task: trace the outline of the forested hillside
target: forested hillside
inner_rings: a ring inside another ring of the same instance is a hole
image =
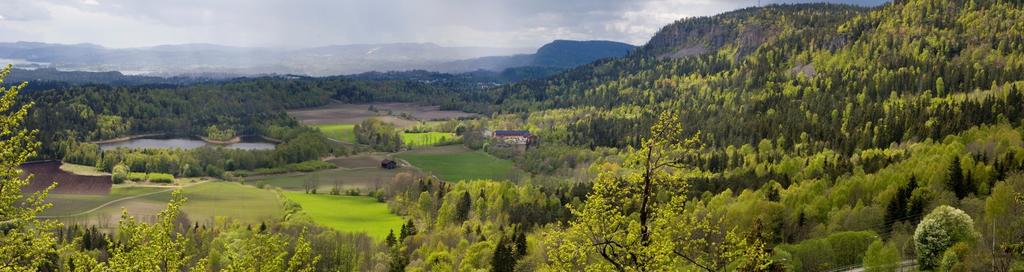
[[[551,144],[585,147],[642,148],[649,127],[663,111],[678,112],[686,136],[701,132],[703,147],[689,149],[677,162],[687,166],[688,192],[699,203],[684,213],[721,220],[718,229],[751,231],[773,248],[774,264],[797,270],[825,270],[859,263],[876,233],[882,238],[869,254],[907,260],[925,253],[911,242],[915,227],[931,209],[947,204],[967,211],[982,239],[962,247],[975,250],[947,253],[942,265],[973,270],[1005,270],[1013,262],[1003,247],[1022,241],[1024,233],[1003,228],[1019,224],[1020,205],[1008,200],[1022,185],[1021,130],[1024,120],[1024,40],[1024,11],[1019,4],[1000,1],[919,0],[887,5],[875,9],[823,4],[752,8],[706,18],[685,19],[662,29],[646,46],[628,57],[585,66],[551,78],[502,86],[492,92],[490,111],[523,119],[519,125],[532,128]],[[591,254],[624,248],[595,246]],[[925,268],[940,267],[926,258],[918,261]],[[943,248],[930,257],[942,260]],[[608,156],[603,161],[619,163]]]
[[[429,84],[402,80],[360,81],[340,77],[312,78],[279,76],[275,77],[243,78],[226,82],[179,86],[153,86],[69,85],[27,93],[21,100],[36,105],[28,119],[28,127],[42,131],[38,137],[43,143],[42,158],[60,158],[70,143],[103,140],[139,134],[162,133],[181,136],[202,135],[212,124],[234,130],[242,134],[257,134],[262,129],[272,126],[294,127],[296,123],[284,113],[285,109],[321,106],[335,100],[348,103],[361,103],[375,101],[415,101],[439,104],[450,101],[457,95],[450,90]]]
[[[818,148],[830,148],[848,154],[859,149],[887,146],[891,143],[928,138],[938,139],[976,125],[1004,120],[1019,123],[1021,94],[1017,83],[1023,75],[1018,21],[1013,20],[1020,12],[1016,5],[982,1],[970,6],[952,1],[912,1],[906,4],[888,7],[868,13],[864,8],[829,5],[778,6],[743,10],[713,17],[684,20],[664,28],[639,52],[630,57],[583,67],[550,79],[510,85],[499,89],[494,98],[499,112],[534,112],[541,109],[595,107],[591,118],[573,118],[568,135],[587,135],[571,142],[593,146],[620,146],[635,143],[637,129],[621,129],[625,124],[649,123],[651,113],[665,108],[680,111],[689,130],[702,130],[716,146],[751,144],[766,138],[781,139],[788,150],[799,140]],[[601,111],[629,110],[633,108],[643,111],[635,120],[623,120],[623,116],[604,116]]]

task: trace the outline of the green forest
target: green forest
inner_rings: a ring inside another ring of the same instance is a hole
[[[473,80],[428,73],[320,77],[270,76],[173,85],[55,84],[53,88],[28,88],[33,82],[4,88],[0,106],[0,271],[1024,271],[1024,3],[998,0],[906,0],[871,8],[832,4],[770,5],[675,21],[626,57],[602,60],[545,77],[480,88]],[[361,187],[336,181],[330,195],[368,197],[402,220],[384,239],[360,232],[348,232],[325,226],[310,209],[335,209],[325,197],[306,207],[287,195],[317,194],[315,183],[298,192],[255,185],[278,196],[281,213],[259,223],[220,218],[212,222],[192,221],[181,209],[190,199],[176,192],[152,219],[140,221],[125,210],[111,230],[37,217],[51,205],[46,192],[23,192],[30,182],[18,167],[28,161],[50,159],[91,167],[109,174],[116,184],[131,182],[133,174],[174,183],[175,178],[206,178],[252,186],[249,177],[284,175],[319,182],[329,171],[377,169],[378,157],[411,171],[390,173]],[[380,103],[417,102],[480,115],[440,122],[421,120],[409,129],[382,117],[413,122],[409,114],[380,115],[350,124],[303,124],[287,111],[339,103]],[[275,140],[272,150],[242,150],[208,146],[192,149],[100,149],[98,141],[150,134],[204,137],[224,142],[246,134]],[[485,135],[496,130],[528,130],[540,140],[520,151]],[[452,133],[439,147],[405,144],[403,133]],[[318,125],[351,128],[356,142],[345,142],[314,128]],[[335,163],[333,159],[376,155],[369,166]],[[446,80],[418,80],[425,75]]]

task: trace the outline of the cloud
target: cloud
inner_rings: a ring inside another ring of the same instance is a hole
[[[0,14],[6,19],[0,25],[0,40],[37,39],[46,42],[73,43],[88,42],[117,47],[147,46],[170,43],[193,43],[198,42],[242,46],[306,47],[335,44],[409,42],[435,42],[443,45],[529,47],[537,46],[555,39],[607,39],[642,44],[663,26],[684,17],[709,15],[756,4],[756,0],[558,0],[309,0],[295,1],[273,0],[185,0],[163,1],[111,0],[0,0]],[[876,4],[883,0],[845,0],[853,3]],[[762,0],[765,4],[783,1]],[[32,22],[15,24],[10,21]],[[788,2],[808,2],[801,0],[793,0]]]
[[[0,15],[4,20],[13,21],[43,21],[51,18],[50,13],[36,2],[29,0],[0,0]]]

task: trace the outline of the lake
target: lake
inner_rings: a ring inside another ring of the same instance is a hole
[[[242,137],[242,142],[224,145],[219,145],[208,143],[198,139],[180,138],[139,138],[125,141],[101,144],[99,145],[101,150],[108,150],[123,147],[131,149],[153,149],[170,148],[193,149],[205,146],[220,146],[231,149],[254,150],[271,150],[275,148],[275,144],[263,140],[258,137]]]

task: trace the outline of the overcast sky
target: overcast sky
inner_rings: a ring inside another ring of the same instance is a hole
[[[712,15],[739,8],[758,5],[758,0],[165,0],[0,0],[0,41],[33,41],[57,43],[93,43],[116,48],[188,43],[209,43],[238,46],[281,47],[308,47],[335,44],[409,42],[430,42],[450,46],[536,47],[555,39],[591,40],[596,39],[620,41],[638,45],[643,44],[662,26],[685,17]],[[879,5],[885,0],[832,0],[831,2],[864,5]],[[783,2],[821,2],[797,0],[762,0],[763,4]]]

